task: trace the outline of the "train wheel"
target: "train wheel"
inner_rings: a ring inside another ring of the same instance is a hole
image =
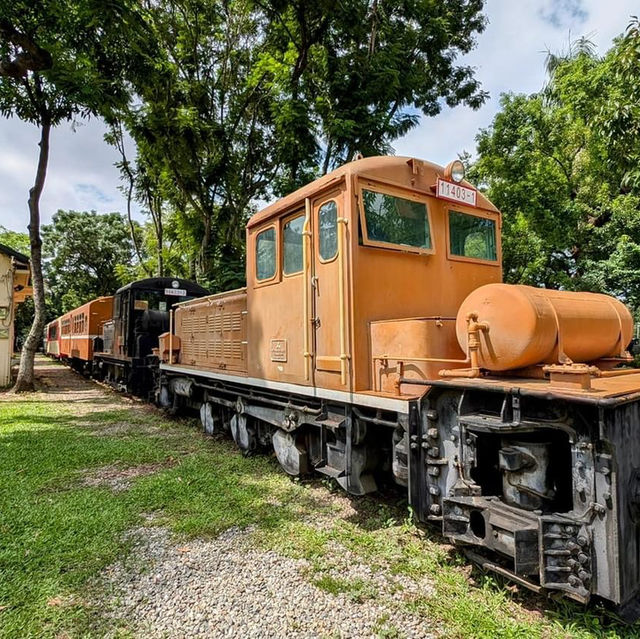
[[[257,439],[255,429],[249,422],[247,416],[238,412],[237,414],[232,417],[230,425],[232,436],[237,445],[244,453],[248,453],[257,449]]]
[[[158,402],[160,407],[169,409],[172,406],[173,402],[169,389],[167,385],[163,385],[160,389],[158,396]]]
[[[273,433],[272,440],[274,450],[279,463],[287,474],[295,476],[299,476],[308,473],[309,468],[307,451],[304,445],[302,436],[297,433],[288,433],[281,429],[278,429]]]
[[[204,432],[210,435],[213,435],[215,431],[215,422],[217,421],[215,416],[212,404],[209,402],[203,402],[200,407],[200,418],[201,422]]]

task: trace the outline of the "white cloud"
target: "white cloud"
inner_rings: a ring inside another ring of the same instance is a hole
[[[73,126],[64,124],[54,129],[51,134],[49,167],[41,202],[41,216],[43,224],[49,223],[53,214],[59,209],[86,210],[95,210],[101,213],[126,210],[126,200],[119,188],[119,173],[114,164],[119,158],[117,152],[103,141],[105,127],[99,120],[93,119]],[[22,123],[14,119],[0,120],[0,185],[0,224],[12,229],[26,232],[28,221],[27,197],[35,176],[38,153],[39,131],[35,126]]]
[[[556,28],[561,28],[585,22],[588,18],[588,14],[583,0],[547,0],[537,12],[543,21],[547,22],[552,26]]]
[[[614,37],[624,31],[631,15],[638,12],[637,0],[615,0],[609,3],[593,0],[488,0],[485,7],[490,22],[484,33],[479,36],[477,48],[464,58],[464,63],[475,67],[479,79],[492,97],[478,112],[464,107],[446,108],[436,118],[424,118],[419,127],[395,143],[396,152],[445,164],[463,150],[474,152],[476,132],[490,124],[498,109],[500,93],[508,91],[530,93],[540,90],[544,80],[544,64],[546,51],[564,51],[571,39],[587,34],[602,53],[609,48]],[[125,211],[126,201],[119,189],[119,174],[114,164],[118,159],[117,153],[103,141],[104,126],[95,119],[80,125],[74,133],[70,125],[59,126],[52,134],[49,172],[41,203],[42,221],[47,224],[57,209],[96,210],[100,212]],[[36,127],[14,120],[0,119],[0,225],[25,232],[28,221],[27,198],[36,170],[38,134]]]
[[[465,107],[446,108],[435,118],[424,118],[418,127],[396,142],[395,149],[398,154],[419,157],[444,165],[464,150],[473,152],[475,148],[475,137],[480,129],[489,126],[499,107],[500,94],[506,92],[529,94],[540,90],[545,80],[544,63],[548,51],[555,52],[566,50],[570,40],[586,34],[602,54],[611,46],[612,39],[624,31],[632,14],[637,13],[637,0],[616,0],[607,4],[591,0],[580,2],[572,0],[520,0],[516,1],[488,0],[486,7],[489,23],[484,33],[478,36],[478,47],[463,59],[464,63],[476,68],[478,78],[490,95],[490,99],[477,112]],[[549,11],[558,10],[559,25],[545,17]]]

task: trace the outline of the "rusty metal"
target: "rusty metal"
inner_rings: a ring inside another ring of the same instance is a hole
[[[481,347],[480,334],[486,334],[489,330],[489,322],[478,322],[478,314],[475,312],[468,312],[465,317],[466,325],[466,337],[467,358],[471,365],[470,369],[444,370],[440,371],[440,376],[445,377],[460,377],[475,378],[480,376],[481,372],[479,352]]]

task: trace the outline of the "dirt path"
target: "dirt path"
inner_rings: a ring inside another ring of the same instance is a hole
[[[45,392],[47,397],[51,402],[74,402],[78,401],[86,403],[97,401],[103,406],[108,399],[114,406],[120,404],[121,399],[117,394],[74,371],[70,368],[41,354],[36,354],[34,374],[36,390],[34,393],[25,393],[17,395],[10,393],[0,393],[0,401],[14,401],[22,399],[28,400]],[[14,366],[14,374],[18,367]]]

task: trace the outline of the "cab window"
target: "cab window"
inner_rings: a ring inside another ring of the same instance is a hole
[[[276,268],[276,232],[274,226],[259,233],[256,240],[256,276],[257,280],[268,280],[275,276]]]
[[[490,261],[497,261],[495,221],[487,218],[466,214],[456,211],[449,211],[449,223],[450,255]]]
[[[426,204],[397,196],[363,189],[363,200],[367,237],[369,241],[381,242],[393,245],[412,247],[420,249],[431,249],[432,245]]]
[[[290,220],[284,224],[283,231],[283,270],[285,275],[301,272],[303,268],[303,236],[304,216],[301,215]],[[258,279],[269,279],[263,277]],[[269,277],[273,276],[272,272]]]
[[[332,200],[322,205],[318,213],[319,227],[319,248],[320,258],[325,261],[331,260],[336,256],[338,248],[337,213],[337,206],[336,202]]]

